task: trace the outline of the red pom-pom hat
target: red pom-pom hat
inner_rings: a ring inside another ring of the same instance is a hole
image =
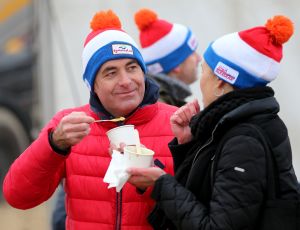
[[[264,86],[275,79],[279,73],[280,62],[282,58],[282,44],[289,40],[293,33],[293,24],[289,18],[280,15],[268,20],[265,26],[261,26],[223,36],[212,43],[207,49],[204,54],[204,58],[210,67],[219,78],[239,88],[246,88],[258,86]]]
[[[139,37],[141,46],[142,47],[141,51],[147,66],[149,72],[154,74],[163,72],[164,74],[169,72],[180,64],[196,50],[198,43],[194,35],[190,29],[180,24],[174,24],[162,19],[159,19],[157,15],[154,11],[147,9],[140,9],[135,15],[135,21],[140,31]]]

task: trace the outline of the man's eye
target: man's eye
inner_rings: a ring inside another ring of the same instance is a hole
[[[129,71],[133,71],[137,69],[138,66],[136,65],[132,65],[128,67]]]
[[[109,71],[111,72],[107,72],[105,75],[105,77],[113,77],[114,76],[116,72],[114,71]]]

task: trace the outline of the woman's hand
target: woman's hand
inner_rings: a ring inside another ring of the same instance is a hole
[[[131,168],[127,169],[127,172],[131,175],[128,181],[130,183],[136,187],[143,190],[150,186],[153,186],[156,180],[161,176],[167,173],[161,169],[157,167],[151,167],[149,168]]]
[[[189,142],[192,138],[191,130],[190,129],[189,124],[192,117],[200,111],[200,107],[198,102],[197,99],[196,99],[191,102],[189,102],[183,106],[178,109],[170,118],[171,128],[175,137],[177,138],[179,144],[183,144]]]

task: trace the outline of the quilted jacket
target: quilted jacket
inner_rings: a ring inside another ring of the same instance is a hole
[[[289,200],[297,200],[300,192],[296,176],[293,170],[291,148],[286,127],[277,114],[279,110],[279,106],[273,95],[272,89],[268,87],[240,90],[229,93],[216,101],[192,119],[191,128],[194,138],[191,142],[178,146],[176,140],[169,144],[174,158],[175,176],[165,175],[161,177],[156,181],[153,191],[152,196],[157,202],[156,207],[148,219],[156,229],[215,230],[256,230],[260,221],[261,207],[264,201],[266,192],[266,153],[259,136],[253,128],[245,125],[247,123],[260,127],[268,138],[272,147],[279,173],[279,198]]]

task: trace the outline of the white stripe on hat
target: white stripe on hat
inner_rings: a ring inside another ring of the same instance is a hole
[[[279,63],[273,59],[259,52],[241,39],[238,33],[233,33],[224,36],[220,38],[213,42],[212,47],[216,54],[220,56],[237,65],[252,75],[263,79],[267,81],[271,81],[275,79],[279,72]],[[233,46],[235,50],[231,50]]]
[[[184,43],[188,34],[188,28],[182,25],[178,24],[173,24],[173,26],[170,32],[152,45],[142,49],[141,50],[142,55],[146,63],[147,62],[151,62],[155,60],[159,59],[171,53],[179,47]]]
[[[84,71],[90,59],[97,50],[111,42],[116,41],[125,42],[130,44],[138,48],[138,47],[134,40],[126,33],[122,31],[116,30],[107,30],[100,33],[90,40],[86,45],[83,50],[82,57],[83,67],[83,71]]]

